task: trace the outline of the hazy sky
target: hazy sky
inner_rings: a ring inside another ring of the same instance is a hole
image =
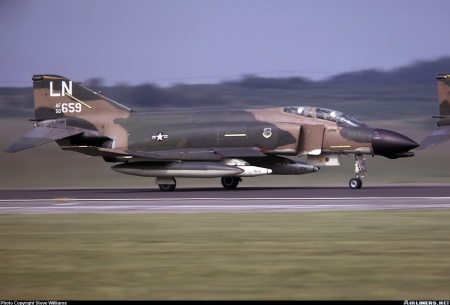
[[[272,77],[301,76],[316,80],[344,72],[374,68],[389,70],[420,60],[431,60],[450,55],[450,40],[447,34],[450,0],[140,0],[34,0],[0,0],[0,86],[31,86],[31,75],[40,73],[59,74],[77,81],[84,81],[92,77],[102,77],[107,85],[122,83],[134,84],[149,83],[168,85],[175,83],[209,83],[240,78],[244,73]]]

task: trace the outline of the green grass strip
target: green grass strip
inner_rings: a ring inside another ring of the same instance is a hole
[[[258,213],[128,214],[0,215],[0,299],[43,300],[108,300],[142,299],[151,300],[212,300],[329,299],[393,299],[397,300],[416,299],[450,299],[450,210],[400,211]]]

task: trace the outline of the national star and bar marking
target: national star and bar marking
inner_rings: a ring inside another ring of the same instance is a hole
[[[163,132],[158,132],[157,134],[152,136],[152,139],[155,140],[155,139],[159,142],[161,142],[163,139],[167,139],[168,137],[168,135],[166,134],[161,133]]]

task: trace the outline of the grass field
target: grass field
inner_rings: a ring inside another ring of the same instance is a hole
[[[2,215],[0,223],[0,299],[42,300],[55,299],[65,300],[114,299],[178,300],[297,299],[365,300],[450,299],[450,229],[448,222],[450,210],[437,211],[399,211],[282,213],[162,214],[91,215],[87,214],[57,215]]]

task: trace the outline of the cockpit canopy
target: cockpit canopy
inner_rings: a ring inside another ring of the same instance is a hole
[[[329,109],[323,108],[314,107],[306,106],[289,106],[284,108],[284,112],[290,113],[307,117],[320,119],[335,122],[339,125],[342,125],[350,127],[369,127],[353,117],[346,115],[341,112]]]

